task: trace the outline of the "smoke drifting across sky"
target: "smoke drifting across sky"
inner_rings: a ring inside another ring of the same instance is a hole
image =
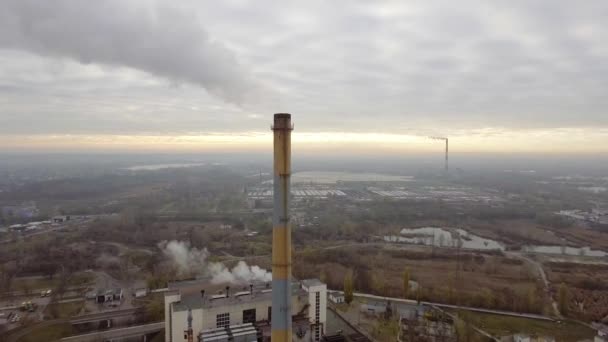
[[[608,47],[607,2],[603,0],[576,2],[568,0],[514,1],[436,0],[275,2],[267,0],[185,1],[153,0],[56,1],[0,0],[0,111],[0,147],[40,149],[56,140],[75,141],[74,147],[96,140],[114,141],[116,136],[158,136],[160,145],[174,137],[266,133],[272,112],[292,112],[298,133],[325,132],[379,135],[378,143],[386,140],[382,134],[419,136],[459,136],[470,140],[453,144],[456,153],[460,146],[497,146],[492,151],[513,151],[506,142],[518,140],[526,151],[542,152],[546,141],[552,151],[588,150],[571,147],[573,141],[607,153],[608,145],[597,144],[605,139],[608,126]],[[469,138],[479,131],[494,131],[502,140],[487,135],[481,145]],[[250,141],[239,146],[248,149]]]
[[[241,102],[248,88],[252,87],[247,73],[237,62],[233,53],[220,43],[212,40],[195,14],[181,9],[162,5],[146,6],[142,3],[118,0],[106,0],[93,2],[68,0],[47,1],[25,0],[4,0],[2,4],[2,13],[0,17],[0,47],[25,50],[43,56],[68,57],[85,64],[94,63],[128,67],[144,71],[173,80],[195,83],[226,100],[237,103]]]
[[[257,266],[249,266],[243,261],[239,261],[236,266],[230,269],[221,263],[208,261],[209,253],[206,248],[201,250],[190,246],[186,242],[172,240],[172,241],[159,243],[159,247],[165,256],[171,260],[177,268],[180,276],[184,277],[199,276],[207,276],[211,277],[213,283],[248,284],[252,282],[267,282],[272,280],[272,274],[264,269]]]

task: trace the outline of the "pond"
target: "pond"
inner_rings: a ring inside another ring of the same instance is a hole
[[[579,247],[559,246],[523,246],[522,251],[530,253],[553,254],[565,255],[578,256],[601,257],[608,256],[608,253],[603,251],[597,250],[593,250],[589,247],[585,247],[577,248]]]
[[[137,171],[151,171],[172,168],[186,168],[190,167],[203,166],[207,164],[203,163],[178,163],[180,164],[174,163],[176,164],[161,164],[145,165],[141,165],[133,166],[125,168],[126,170]]]
[[[421,227],[423,228],[405,228],[400,231],[400,235],[396,235],[384,236],[384,241],[389,242],[455,248],[459,246],[464,249],[483,250],[496,250],[505,251],[505,245],[498,241],[481,237],[458,228]],[[592,257],[607,257],[608,253],[600,250],[594,250],[589,247],[581,247],[530,245],[522,247],[522,251],[529,253],[549,254]]]
[[[372,173],[340,172],[322,171],[304,171],[294,173],[292,177],[292,183],[305,183],[328,184],[333,184],[340,181],[351,182],[406,182],[413,181],[413,176],[405,176],[391,175]]]
[[[412,229],[406,228],[402,229],[399,236],[385,236],[384,240],[388,242],[397,242],[402,243],[417,244],[440,247],[460,247],[464,249],[489,250],[498,250],[505,251],[504,245],[497,241],[481,237],[470,233],[462,229],[430,227],[423,227]]]

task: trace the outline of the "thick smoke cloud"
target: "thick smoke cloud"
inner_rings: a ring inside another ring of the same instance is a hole
[[[221,44],[211,39],[196,17],[185,10],[154,5],[155,2],[135,3],[118,0],[90,1],[66,0],[47,1],[25,0],[7,0],[2,2],[0,14],[0,48],[23,50],[44,56],[67,57],[86,63],[95,63],[134,68],[178,82],[188,82],[200,85],[213,94],[233,103],[242,103],[246,92],[252,85],[247,73],[237,62],[233,53]]]
[[[264,269],[257,266],[250,266],[241,260],[234,268],[230,269],[221,263],[208,261],[209,253],[206,248],[201,250],[191,247],[187,243],[179,241],[166,241],[159,244],[159,248],[162,250],[164,255],[172,261],[177,268],[179,275],[187,277],[192,276],[207,276],[211,277],[213,283],[222,283],[245,284],[257,281],[268,282],[272,280],[272,274]]]

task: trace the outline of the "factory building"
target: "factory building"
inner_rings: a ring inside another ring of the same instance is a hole
[[[229,286],[214,284],[205,280],[198,280],[173,283],[169,284],[169,290],[165,295],[165,342],[189,341],[189,330],[193,341],[215,341],[219,342],[240,340],[247,341],[270,341],[272,314],[272,289],[270,283],[257,283],[246,286]],[[325,284],[316,279],[293,281],[291,286],[293,341],[321,341],[325,333],[326,323],[327,289]],[[251,339],[254,333],[257,338]]]

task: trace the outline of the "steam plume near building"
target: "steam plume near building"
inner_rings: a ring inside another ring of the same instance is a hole
[[[249,73],[237,62],[234,54],[219,42],[212,40],[195,15],[185,9],[163,6],[155,2],[127,2],[119,0],[91,1],[65,0],[47,1],[25,0],[7,0],[2,2],[0,14],[0,48],[23,50],[42,56],[74,59],[84,64],[94,63],[138,69],[173,81],[193,83],[201,86],[211,93],[233,103],[242,103],[247,91],[253,87]]]
[[[232,269],[219,262],[210,262],[208,259],[210,254],[206,248],[198,249],[190,246],[186,242],[171,240],[173,241],[162,241],[159,246],[163,253],[174,265],[177,269],[178,275],[183,277],[198,276],[206,276],[211,277],[213,283],[221,283],[248,284],[255,281],[268,282],[272,280],[272,274],[259,266],[251,266],[243,261],[239,261]]]

